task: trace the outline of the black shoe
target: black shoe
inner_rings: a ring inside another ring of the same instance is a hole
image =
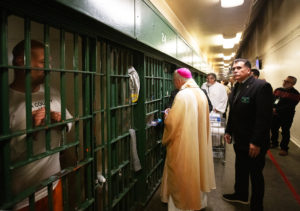
[[[223,196],[223,200],[230,202],[235,202],[243,204],[249,204],[248,199],[244,198],[242,198],[236,194],[224,194]]]
[[[288,151],[284,150],[281,149],[279,153],[280,156],[287,156],[288,155]]]

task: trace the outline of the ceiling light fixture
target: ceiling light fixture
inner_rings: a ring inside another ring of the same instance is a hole
[[[226,8],[234,7],[242,5],[244,2],[244,0],[221,0],[221,7]]]
[[[227,56],[224,56],[223,59],[226,60],[230,60],[231,59],[231,55]]]
[[[224,49],[228,49],[233,48],[235,44],[239,43],[239,42],[241,38],[242,33],[240,32],[236,34],[236,37],[228,39],[224,39],[224,36],[223,39],[223,47]]]
[[[220,58],[223,58],[223,60],[227,60],[225,61],[230,60],[235,56],[235,53],[234,52],[230,54],[231,55],[226,56],[222,53],[218,54],[219,59]]]

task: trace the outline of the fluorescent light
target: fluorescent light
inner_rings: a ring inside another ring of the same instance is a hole
[[[235,38],[228,39],[224,39],[223,37],[223,48],[225,49],[229,49],[234,47],[235,43]]]
[[[236,41],[237,44],[240,40],[242,35],[242,32],[238,32],[236,35],[236,39],[235,37]]]
[[[242,34],[241,32],[237,33],[236,32],[236,37],[228,39],[224,39],[224,36],[223,39],[223,47],[224,49],[228,49],[233,48],[235,44],[238,44],[241,38]]]
[[[226,8],[239,6],[243,4],[244,2],[244,0],[221,0],[221,7]]]
[[[227,56],[224,56],[223,59],[226,60],[230,60],[231,59],[231,55]]]
[[[228,60],[232,59],[235,55],[234,51],[233,53],[229,54],[231,55],[226,56],[222,53],[217,54],[216,57],[217,58],[223,58],[223,60]]]

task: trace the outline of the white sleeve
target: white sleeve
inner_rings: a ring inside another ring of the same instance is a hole
[[[206,83],[203,83],[201,87],[201,89],[203,89],[207,91],[207,88]]]
[[[226,109],[228,97],[225,87],[222,85],[218,87],[218,93],[219,91],[218,98],[219,99],[217,104],[215,108],[217,110],[222,113],[224,113]]]
[[[67,109],[66,110],[66,119],[71,119],[73,117]],[[67,124],[67,132],[69,132],[71,130],[72,126],[72,122],[68,123]]]

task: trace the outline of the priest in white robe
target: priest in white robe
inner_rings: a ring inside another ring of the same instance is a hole
[[[191,72],[185,68],[180,68],[174,72],[174,87],[180,90],[175,97],[173,105],[171,109],[166,109],[165,116],[165,128],[162,143],[167,147],[167,154],[164,169],[161,192],[162,202],[168,202],[168,211],[189,210],[199,210],[207,206],[207,201],[206,193],[216,188],[212,150],[212,145],[210,132],[209,111],[207,99],[204,93],[192,78]]]

